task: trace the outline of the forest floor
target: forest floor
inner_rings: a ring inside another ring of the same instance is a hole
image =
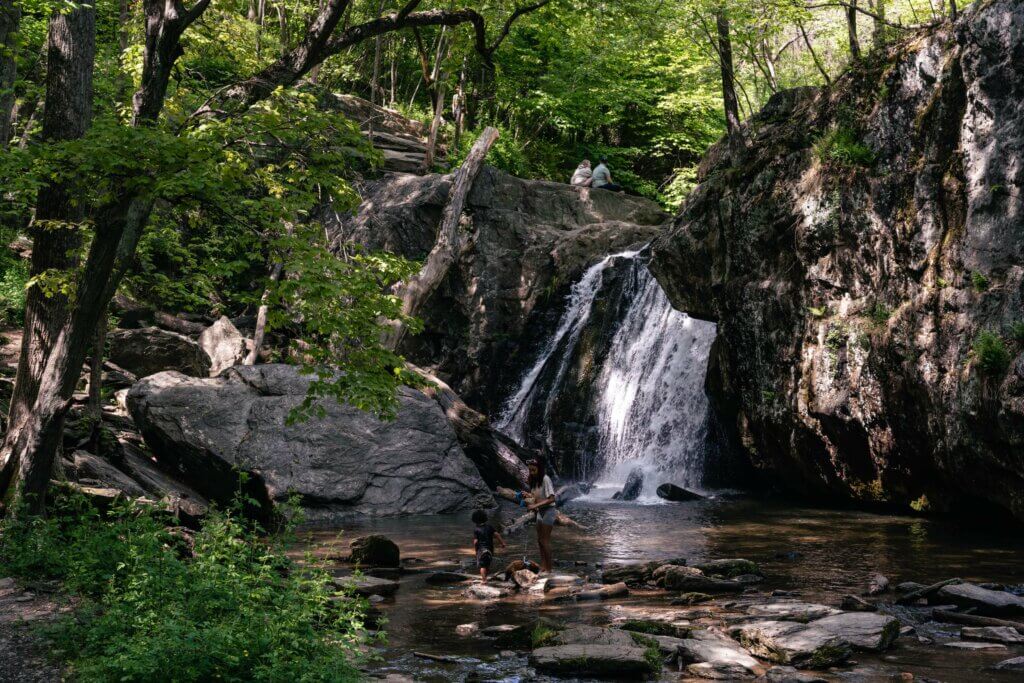
[[[12,578],[0,578],[0,683],[36,683],[62,680],[62,669],[47,659],[47,647],[42,638],[33,633],[33,627],[53,618],[61,612],[71,608],[60,606],[49,597],[21,588]]]

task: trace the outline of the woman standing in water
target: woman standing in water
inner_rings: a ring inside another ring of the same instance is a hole
[[[551,573],[552,567],[551,536],[557,514],[555,490],[552,481],[546,473],[545,461],[541,457],[528,462],[529,472],[528,483],[531,489],[529,493],[534,501],[527,506],[528,510],[536,513],[538,543],[541,557],[541,573]]]

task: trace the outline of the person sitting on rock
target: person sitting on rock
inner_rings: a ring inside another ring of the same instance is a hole
[[[592,182],[592,176],[591,163],[588,159],[584,159],[577,167],[571,179],[571,184],[574,186],[589,187]]]
[[[481,579],[485,584],[488,580],[488,574],[493,558],[495,540],[503,549],[507,547],[503,538],[488,521],[487,513],[483,510],[476,510],[472,515],[472,520],[475,525],[473,543]]]
[[[607,158],[602,157],[598,166],[593,170],[591,187],[602,189],[614,192],[623,192],[622,186],[613,183],[610,171],[607,165]]]

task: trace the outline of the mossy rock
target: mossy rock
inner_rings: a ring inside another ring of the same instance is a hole
[[[495,640],[496,644],[503,648],[519,650],[533,649],[548,644],[562,631],[566,628],[564,624],[545,618],[541,617],[499,635]]]
[[[669,622],[651,619],[632,619],[624,622],[619,626],[623,630],[639,634],[660,635],[681,638],[685,638],[688,634],[690,630],[687,626],[678,626]]]

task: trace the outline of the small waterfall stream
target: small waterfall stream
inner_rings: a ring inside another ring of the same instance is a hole
[[[554,334],[545,343],[535,361],[524,374],[497,422],[497,427],[519,443],[542,441],[552,451],[564,446],[566,440],[554,436],[565,429],[560,416],[552,414],[554,404],[564,393],[586,397],[588,426],[576,440],[580,452],[574,454],[576,476],[596,483],[592,497],[607,498],[620,489],[630,471],[638,467],[645,473],[641,500],[656,500],[655,489],[665,481],[696,490],[701,488],[704,462],[708,455],[710,407],[704,388],[709,351],[716,334],[716,326],[675,310],[647,267],[642,250],[610,255],[589,268],[572,288]],[[599,350],[577,348],[597,302],[616,293],[607,291],[610,269],[624,264],[628,270],[621,286],[622,308]],[[574,363],[585,366],[593,359],[601,365],[589,374],[590,387],[571,385],[581,374],[569,371]]]

